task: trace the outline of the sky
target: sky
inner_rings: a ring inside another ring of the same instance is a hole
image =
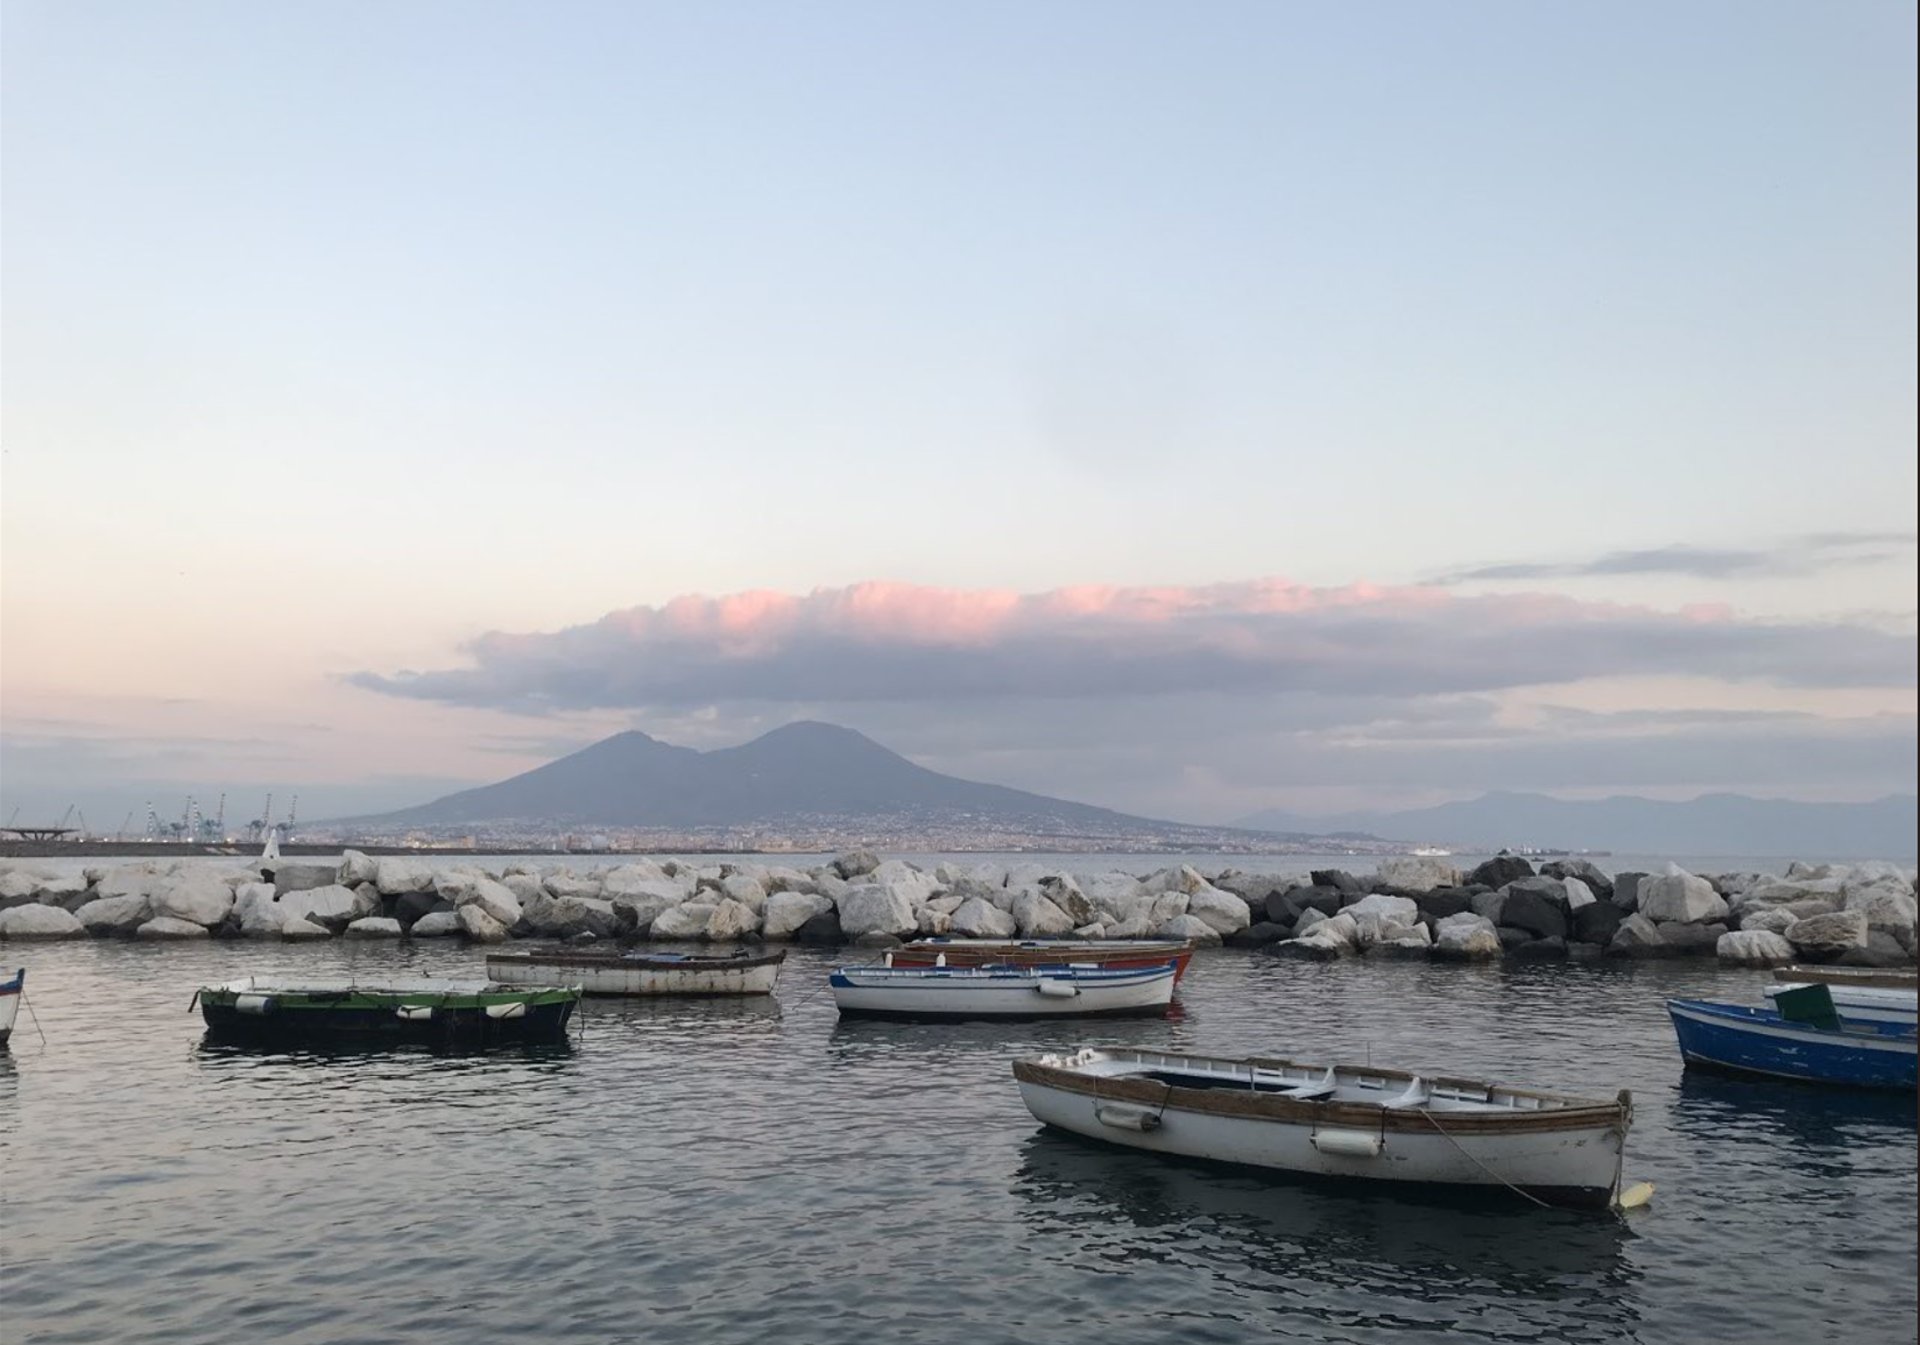
[[[934,769],[1182,821],[1416,805],[1493,790],[1864,799],[1913,789],[1916,767],[1916,12],[1906,3],[1476,4],[964,4],[103,3],[8,0],[0,38],[0,811],[46,822],[77,804],[97,831],[192,792],[253,817],[271,788],[310,818],[400,806],[514,773],[628,726],[698,748],[730,745],[797,718],[846,723]]]

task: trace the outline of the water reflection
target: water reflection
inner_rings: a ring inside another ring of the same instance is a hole
[[[1677,1129],[1697,1128],[1701,1133],[1762,1130],[1806,1149],[1838,1149],[1876,1138],[1911,1145],[1911,1134],[1920,1122],[1920,1108],[1914,1095],[1903,1091],[1830,1088],[1813,1085],[1748,1079],[1688,1069],[1678,1084],[1671,1114]]]
[[[1509,1297],[1565,1300],[1589,1299],[1620,1327],[1620,1303],[1611,1301],[1638,1278],[1623,1252],[1634,1235],[1626,1220],[1613,1214],[1487,1205],[1252,1173],[1112,1149],[1051,1131],[1038,1131],[1023,1145],[1013,1190],[1025,1203],[1026,1218],[1040,1231],[1101,1240],[1120,1222],[1128,1242],[1147,1250],[1196,1236],[1260,1273],[1327,1284],[1401,1285],[1409,1296],[1429,1301],[1493,1290]]]
[[[291,1045],[222,1038],[209,1031],[194,1046],[194,1056],[207,1065],[276,1063],[321,1065],[379,1060],[440,1059],[463,1060],[512,1060],[540,1063],[563,1062],[577,1050],[573,1041],[483,1045],[379,1041],[351,1041],[306,1043]]]

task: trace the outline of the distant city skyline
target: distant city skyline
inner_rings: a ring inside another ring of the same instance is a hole
[[[847,724],[934,770],[1176,822],[1417,807],[1489,791],[1864,800],[1912,790],[1916,772],[1916,29],[1911,5],[1218,6],[1178,16],[1159,6],[461,6],[8,5],[0,24],[5,397],[0,432],[0,818],[177,810],[187,791],[251,818],[269,789],[313,818],[390,810],[505,777],[629,726],[699,749],[731,745],[798,718]]]

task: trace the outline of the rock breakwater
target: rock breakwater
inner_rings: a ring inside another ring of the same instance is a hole
[[[1915,965],[1915,875],[1888,864],[1791,866],[1785,874],[1606,873],[1582,859],[1535,866],[1523,857],[1499,856],[1465,873],[1434,857],[1387,859],[1370,875],[1330,869],[1279,875],[1173,866],[1144,875],[1115,872],[1080,877],[1053,864],[944,863],[929,869],[859,851],[808,867],[648,858],[581,869],[559,864],[373,856],[349,849],[337,861],[304,859],[222,868],[204,861],[163,860],[89,869],[77,878],[19,863],[0,870],[0,940],[96,937],[326,939],[462,938],[481,944],[536,937],[582,943],[657,941],[767,942],[888,947],[913,937],[1177,938],[1311,959],[1371,956],[1460,961],[1716,956],[1728,965],[1765,966],[1800,960],[1879,967]]]

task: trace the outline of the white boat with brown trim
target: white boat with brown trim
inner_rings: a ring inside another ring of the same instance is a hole
[[[1164,1015],[1170,1005],[1176,972],[1175,962],[1169,960],[1154,967],[1110,968],[1074,966],[851,966],[835,969],[828,979],[837,1009],[844,1016],[928,1020],[953,1020]]]
[[[1313,1065],[1284,1060],[1215,1058],[1089,1047],[1071,1055],[1052,1054],[1014,1062],[1013,1071],[1028,1110],[1045,1124],[1107,1142],[1159,1153],[1308,1175],[1515,1194],[1540,1204],[1604,1208],[1618,1198],[1623,1148],[1632,1113],[1629,1093],[1604,1101],[1386,1069]]]
[[[773,994],[785,951],[708,956],[659,952],[617,953],[559,950],[490,954],[487,959],[488,974],[495,982],[521,986],[560,983],[577,986],[591,996],[745,996]]]

